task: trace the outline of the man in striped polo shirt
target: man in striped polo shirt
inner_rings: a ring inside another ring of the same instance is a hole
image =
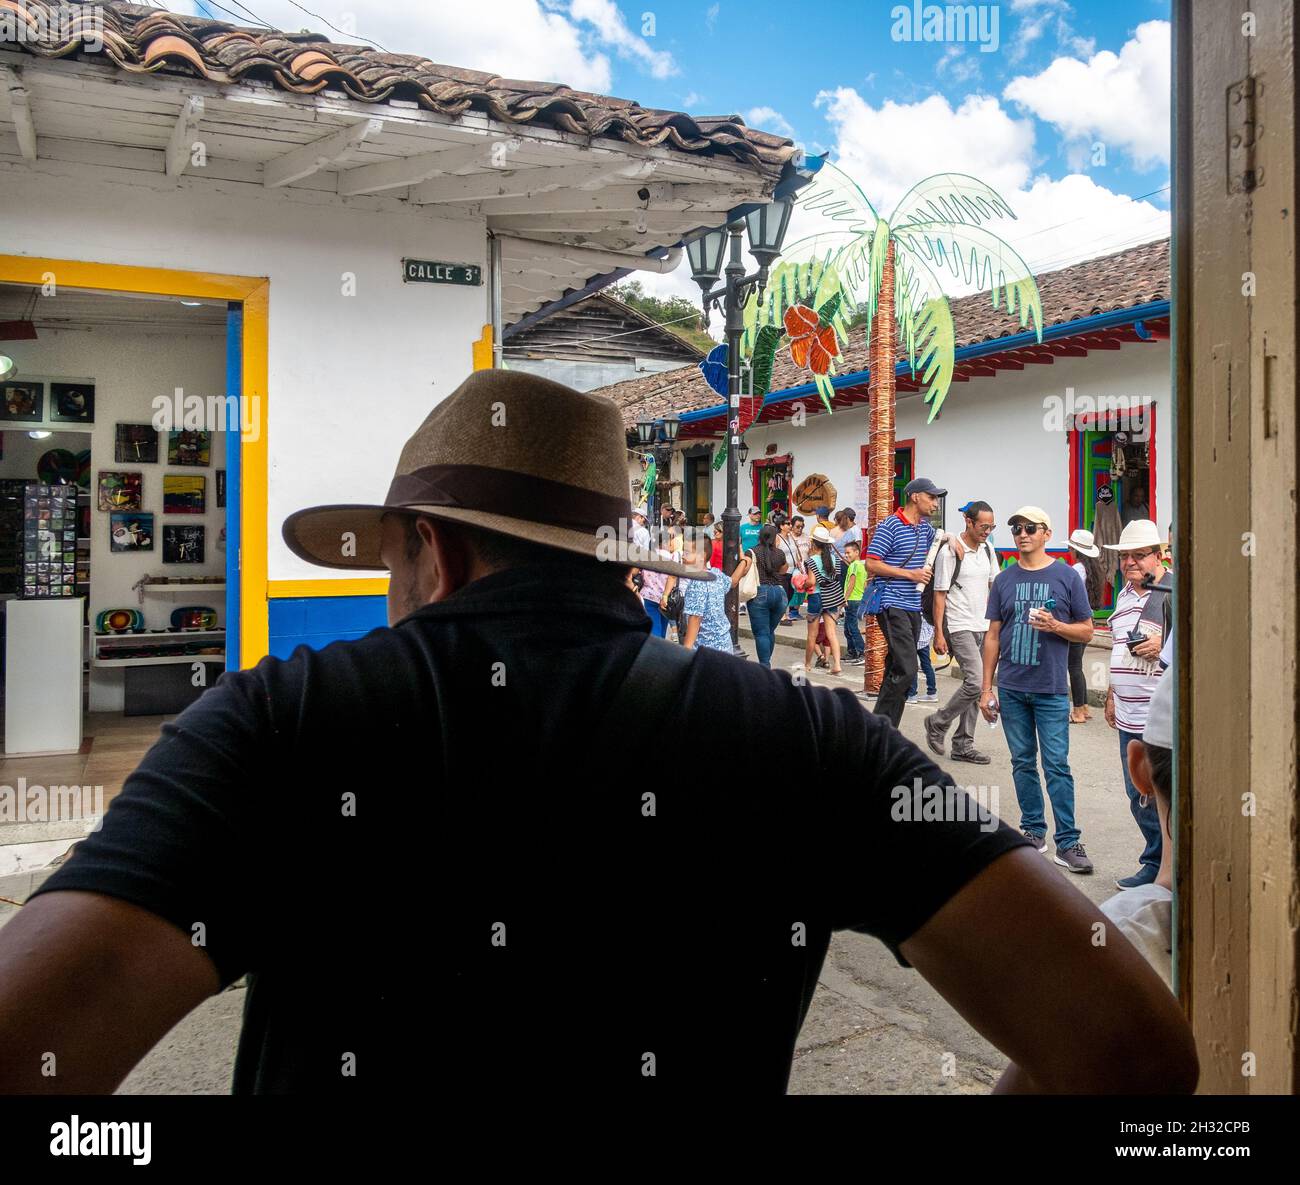
[[[1159,660],[1164,639],[1163,614],[1153,621],[1143,617],[1152,593],[1142,582],[1149,576],[1158,581],[1164,574],[1159,533],[1154,521],[1139,518],[1125,526],[1117,544],[1104,546],[1118,554],[1119,568],[1126,582],[1119,593],[1109,623],[1113,639],[1105,719],[1119,734],[1121,767],[1130,809],[1145,841],[1137,873],[1115,880],[1118,888],[1125,890],[1154,883],[1161,863],[1162,833],[1154,799],[1143,796],[1130,778],[1127,756],[1130,741],[1142,740],[1152,696],[1164,672]],[[1129,645],[1133,631],[1146,635],[1146,640]],[[1162,594],[1156,594],[1162,602],[1168,599]]]
[[[928,519],[946,492],[927,478],[916,478],[904,488],[901,508],[875,526],[865,557],[869,575],[883,581],[882,608],[876,619],[888,646],[888,660],[873,712],[888,717],[896,728],[900,724],[910,685],[918,670],[917,654],[921,624],[921,588],[931,579],[932,571],[926,564],[927,554],[936,534]]]

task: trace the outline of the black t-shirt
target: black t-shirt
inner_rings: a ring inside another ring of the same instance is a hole
[[[666,721],[606,722],[605,713],[650,626],[638,598],[610,573],[576,581],[571,566],[490,575],[389,629],[227,675],[168,725],[93,833],[38,892],[87,889],[136,903],[201,939],[224,984],[250,976],[233,1089],[238,1092],[392,1092],[424,1089],[436,1077],[485,1096],[516,1092],[781,1092],[833,928],[860,928],[896,948],[987,863],[1024,840],[1006,826],[898,819],[894,787],[949,783],[927,757],[847,691],[795,686],[788,676],[716,651],[699,650]],[[727,773],[692,743],[702,725],[727,736]],[[682,747],[670,773],[660,758],[675,737]]]
[[[787,563],[787,558],[780,548],[772,545],[757,544],[753,549],[759,576],[759,585],[780,585],[781,570]]]

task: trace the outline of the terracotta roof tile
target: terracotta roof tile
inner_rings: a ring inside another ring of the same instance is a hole
[[[1169,239],[1162,239],[1037,276],[1045,329],[1094,315],[1170,298]],[[679,413],[721,405],[724,401],[710,389],[696,366],[689,366],[597,389],[621,405],[625,424],[630,430],[641,416],[661,416],[672,410]],[[951,301],[958,348],[1024,332],[1017,316],[992,307],[987,291]],[[787,349],[780,349],[774,365],[772,392],[777,392],[808,383],[809,372],[794,365]],[[859,332],[836,361],[837,374],[868,370],[867,345]]]
[[[401,98],[454,118],[473,108],[508,124],[534,123],[578,135],[613,138],[645,147],[663,146],[702,157],[731,157],[775,177],[797,151],[791,140],[746,127],[739,115],[694,118],[683,113],[642,107],[634,101],[575,90],[558,83],[504,78],[487,72],[440,64],[418,55],[389,53],[371,47],[333,43],[322,35],[250,28],[215,20],[178,15],[115,0],[92,6],[103,13],[103,30],[90,25],[93,7],[87,3],[84,22],[53,19],[68,0],[0,0],[0,6],[28,23],[32,33],[18,44],[29,52],[48,58],[82,52],[92,59],[102,54],[129,73],[180,72],[227,84],[249,79],[267,80],[286,91],[311,94],[335,86],[357,100],[378,103]],[[97,54],[85,46],[98,44],[102,32],[102,47]],[[50,10],[48,19],[36,9]]]

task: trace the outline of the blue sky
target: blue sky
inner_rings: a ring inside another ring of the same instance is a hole
[[[870,0],[824,0],[815,6],[753,0],[475,0],[471,23],[465,5],[445,0],[254,0],[155,0],[182,13],[204,1],[223,20],[232,12],[288,29],[314,28],[339,40],[375,40],[388,49],[516,77],[546,79],[696,115],[739,114],[753,125],[790,136],[811,151],[829,151],[885,215],[910,184],[937,171],[969,172],[999,189],[1019,217],[1016,225],[1000,231],[1039,272],[1168,234],[1169,195],[1169,0],[1012,0],[979,6],[984,47],[976,40],[903,39],[917,7],[925,21],[947,6]],[[646,284],[655,290],[695,295],[687,276],[675,274]]]

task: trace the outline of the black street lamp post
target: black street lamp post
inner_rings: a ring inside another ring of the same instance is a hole
[[[739,466],[741,458],[740,413],[741,377],[740,343],[744,328],[744,308],[753,287],[761,298],[771,264],[779,257],[793,202],[784,198],[758,208],[742,219],[709,231],[686,245],[693,278],[701,288],[705,323],[707,327],[710,308],[721,307],[725,317],[728,371],[728,419],[725,439],[727,451],[727,502],[723,514],[723,570],[730,576],[739,561],[740,517],[738,502]],[[760,264],[758,272],[746,276],[742,255],[742,235],[748,227],[751,252]],[[727,602],[734,646],[738,643],[738,599],[732,594]],[[725,270],[721,267],[723,251],[729,242],[729,255]],[[725,277],[722,286],[715,289],[721,273]]]
[[[660,420],[640,419],[637,424],[638,442],[644,448],[649,449],[655,463],[655,482],[648,494],[647,523],[651,530],[652,540],[656,546],[660,528],[657,488],[660,473],[667,464],[670,477],[672,451],[678,436],[680,421],[676,413],[669,413]]]

